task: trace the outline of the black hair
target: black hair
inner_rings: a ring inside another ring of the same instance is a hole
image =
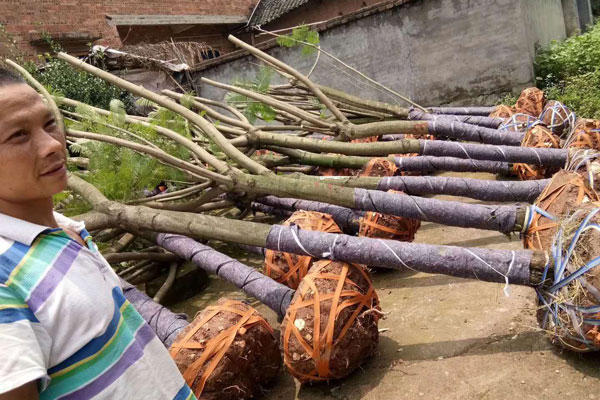
[[[0,69],[0,87],[2,87],[15,84],[24,84],[26,83],[24,79],[19,75],[7,69],[1,68]]]

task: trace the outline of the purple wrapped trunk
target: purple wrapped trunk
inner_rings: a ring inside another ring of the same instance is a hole
[[[254,269],[228,256],[185,236],[160,233],[157,238],[157,242],[160,246],[186,260],[190,260],[196,265],[208,272],[212,273],[225,280],[257,299],[283,317],[295,291],[262,274]]]
[[[383,191],[392,190],[398,190],[410,195],[438,194],[467,197],[485,201],[510,202],[528,202],[532,203],[549,183],[551,179],[524,181],[500,181],[464,178],[424,176],[420,177],[405,176],[383,177],[376,188]]]
[[[512,167],[510,163],[499,161],[493,161],[466,159],[451,157],[421,156],[413,157],[395,157],[394,161],[400,171],[417,172],[421,172],[425,173],[435,171],[470,172],[484,172],[507,175],[512,173]]]
[[[479,143],[500,145],[513,146],[521,146],[525,133],[521,132],[511,132],[503,130],[493,129],[461,122],[454,121],[446,118],[439,118],[428,122],[428,132],[437,136],[442,136],[463,141],[479,142]]]
[[[127,282],[123,280],[121,280],[124,295],[127,299],[142,316],[143,318],[150,326],[164,345],[169,348],[174,341],[181,330],[189,324],[185,314],[176,314],[172,312],[167,308],[155,302],[144,293],[143,293]]]
[[[463,115],[483,116],[487,116],[496,110],[496,107],[428,107],[429,113],[438,114]]]
[[[500,161],[511,163],[525,163],[534,165],[562,167],[566,164],[568,157],[568,150],[564,149],[556,149],[498,145],[494,146],[478,144],[462,143],[446,141],[428,140],[420,140],[420,155],[427,156],[450,157],[479,160]]]
[[[517,222],[518,206],[466,204],[462,202],[438,200],[381,191],[356,188],[354,192],[354,208],[361,210],[374,211],[379,213],[411,218],[448,225],[499,231],[507,234],[513,231]]]
[[[520,285],[530,286],[530,268],[533,251],[513,251],[408,243],[394,240],[374,239],[313,231],[301,230],[296,226],[287,227],[275,224],[268,235],[266,247],[273,250],[362,264],[391,269],[411,269],[416,271],[454,276],[492,282],[507,282]]]
[[[266,196],[257,199],[256,202],[280,209],[291,210],[295,211],[300,210],[313,211],[330,214],[341,229],[345,232],[351,234],[357,233],[359,229],[359,225],[358,221],[364,214],[364,212],[353,210],[348,208],[321,202],[302,200],[290,198],[280,198],[273,196]]]
[[[428,121],[443,120],[458,122],[494,129],[497,129],[506,121],[502,118],[496,118],[484,116],[462,115],[450,115],[426,113],[418,109],[411,108],[409,114],[409,120],[424,120]]]

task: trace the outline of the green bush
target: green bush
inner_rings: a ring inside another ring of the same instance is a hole
[[[28,63],[27,68],[31,74],[51,92],[55,94],[70,98],[99,108],[108,109],[112,99],[117,99],[121,101],[125,104],[126,109],[130,110],[134,104],[134,99],[132,95],[125,91],[105,81],[86,72],[73,68],[67,63],[47,55],[39,58],[46,62],[41,68],[33,63]]]
[[[581,35],[574,36],[562,42],[554,42],[547,48],[538,53],[535,64],[538,87],[546,91],[548,98],[558,100],[572,109],[578,116],[586,118],[600,118],[600,22],[597,22],[589,31]]]
[[[538,84],[547,87],[557,84],[567,78],[592,72],[598,69],[600,61],[600,23],[596,23],[589,31],[581,35],[573,36],[562,42],[554,42],[547,48],[539,52],[536,58],[536,74],[538,78]]]
[[[559,84],[550,87],[546,89],[548,99],[556,99],[571,108],[579,117],[600,119],[600,69],[595,71],[567,78]]]

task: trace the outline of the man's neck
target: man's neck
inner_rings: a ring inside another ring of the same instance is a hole
[[[39,225],[46,226],[52,228],[57,228],[58,226],[53,213],[53,202],[52,198],[20,203],[10,202],[0,199],[0,213],[19,219]]]

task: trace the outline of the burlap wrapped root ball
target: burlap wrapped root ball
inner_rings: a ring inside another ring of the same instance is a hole
[[[198,399],[216,400],[247,399],[257,395],[277,377],[281,364],[281,355],[277,339],[270,325],[251,307],[241,302],[227,299],[220,299],[216,306],[207,307],[181,332],[169,350],[184,378]]]
[[[359,220],[359,237],[380,238],[385,239],[398,240],[406,242],[412,242],[417,231],[421,224],[420,220],[378,213],[369,211],[364,214]],[[387,193],[394,193],[400,195],[404,192],[391,190]]]
[[[561,170],[553,176],[551,181],[533,204],[541,211],[529,211],[526,220],[525,232],[523,236],[523,244],[526,249],[545,251],[549,250],[553,238],[556,234],[558,229],[557,219],[565,217],[569,211],[578,209],[584,203],[600,201],[600,197],[597,192],[588,186],[586,177],[575,172]]]
[[[359,220],[359,236],[374,238],[380,238],[407,241],[413,241],[415,233],[420,226],[420,220],[413,219],[374,212],[366,212],[363,217]],[[393,176],[398,170],[394,163],[384,158],[376,158],[371,160],[368,164],[364,166],[360,174],[361,177],[386,177]],[[388,192],[402,195],[402,192],[389,190]]]
[[[493,112],[489,114],[489,117],[494,118],[504,118],[506,119],[511,117],[516,112],[514,107],[513,106],[505,105],[498,105]]]
[[[264,274],[281,283],[293,289],[296,289],[315,261],[312,256],[306,256],[277,251],[268,249],[265,253],[265,261],[263,266]],[[325,232],[328,233],[343,233],[331,215],[318,212],[301,210],[293,213],[283,224],[285,226],[297,225],[300,229]]]
[[[579,148],[600,150],[600,120],[588,119],[578,119],[568,139],[567,140],[566,147],[571,148]]]
[[[557,136],[562,137],[569,134],[574,126],[576,121],[575,113],[563,104],[554,100],[548,100],[545,105],[542,113],[539,118],[544,125]]]
[[[527,114],[536,118],[539,118],[543,111],[546,101],[545,93],[541,90],[535,87],[531,87],[523,90],[520,95],[514,107],[516,113],[520,113]]]
[[[561,221],[559,229],[554,239],[547,244],[552,251],[553,257],[545,284],[538,289],[539,299],[538,319],[542,328],[546,331],[553,343],[570,350],[580,352],[599,351],[600,346],[600,230],[596,227],[600,226],[600,203],[586,203]]]
[[[526,114],[518,113],[508,117],[505,121],[498,129],[503,131],[514,132],[525,132],[535,125],[541,122],[536,118]]]
[[[378,321],[380,316],[379,301],[368,273],[363,266],[336,261],[321,260],[316,263],[298,287],[281,326],[281,339],[285,364],[289,372],[303,383],[345,378],[374,353],[379,340]]]
[[[393,162],[386,158],[373,158],[366,164],[362,168],[358,176],[363,177],[390,177],[395,175],[398,170],[397,166]]]
[[[547,148],[560,148],[560,138],[554,134],[547,128],[541,125],[536,125],[528,130],[523,139],[521,146],[524,147]],[[522,180],[537,180],[551,177],[559,169],[556,168],[532,165],[521,163],[514,163],[513,168],[516,175]]]

